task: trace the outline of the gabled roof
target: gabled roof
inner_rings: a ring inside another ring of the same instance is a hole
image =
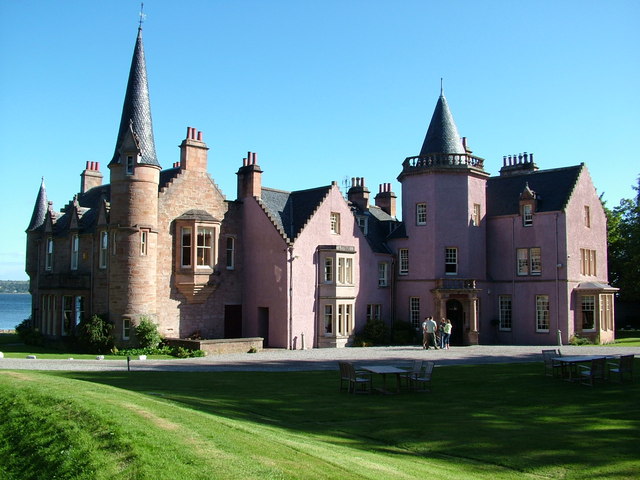
[[[113,157],[110,164],[119,163],[120,150],[128,135],[132,134],[140,154],[139,163],[143,164],[159,166],[156,154],[152,123],[145,58],[142,37],[142,29],[139,28],[133,55],[123,107],[119,130]]]
[[[554,169],[534,171],[520,175],[513,175],[492,177],[487,180],[487,216],[493,216],[519,214],[520,196],[527,186],[535,193],[537,204],[536,212],[561,211],[565,209],[584,166],[584,163],[576,166]]]
[[[44,178],[42,178],[41,185],[37,196],[32,215],[27,231],[31,231],[37,229],[43,225],[46,216],[48,205],[45,183],[44,182]]]
[[[399,223],[397,219],[389,215],[379,207],[374,205],[370,205],[367,210],[363,210],[354,203],[351,208],[357,216],[365,216],[368,222],[367,233],[365,237],[368,243],[374,252],[381,253],[391,253],[385,241],[389,234],[396,228]]]
[[[325,186],[311,189],[292,192],[288,192],[262,187],[260,202],[263,207],[279,230],[284,233],[289,240],[295,240],[314,213],[331,190],[331,186]]]
[[[463,145],[456,125],[443,92],[441,92],[430,122],[420,153],[421,156],[436,153],[447,153],[462,154],[466,153],[465,149]]]

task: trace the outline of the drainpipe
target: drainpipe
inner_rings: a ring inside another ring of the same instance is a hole
[[[560,325],[560,289],[559,278],[560,260],[559,255],[558,232],[558,215],[556,212],[555,217],[555,232],[556,254],[556,270],[555,274],[556,292],[556,316],[557,338],[558,346],[562,346],[562,341]]]
[[[288,260],[289,264],[289,306],[288,331],[287,333],[289,350],[293,350],[293,334],[292,336],[293,328],[293,262],[294,258],[293,253],[293,247],[289,246],[287,251],[288,251],[289,256]]]

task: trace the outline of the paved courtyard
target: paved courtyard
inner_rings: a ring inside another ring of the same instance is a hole
[[[481,346],[452,347],[448,350],[426,350],[416,346],[406,346],[297,350],[269,349],[256,353],[223,354],[191,359],[153,360],[140,360],[132,358],[130,365],[131,371],[290,371],[337,370],[337,361],[343,360],[362,365],[388,364],[400,366],[408,365],[414,360],[434,360],[440,366],[460,364],[510,363],[517,362],[542,362],[541,350],[550,346]],[[67,371],[119,371],[127,369],[127,360],[124,356],[122,360],[72,360],[16,359],[0,358],[0,369],[56,370]],[[564,355],[573,354],[601,354],[610,355],[633,354],[640,356],[640,347],[572,346],[562,346],[561,350]]]

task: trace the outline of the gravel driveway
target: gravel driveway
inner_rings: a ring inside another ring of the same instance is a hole
[[[155,360],[144,360],[132,359],[129,366],[132,371],[292,371],[337,370],[337,361],[342,360],[353,362],[360,365],[390,364],[399,366],[408,365],[414,360],[434,360],[439,365],[503,363],[524,362],[542,362],[541,349],[554,348],[547,346],[482,346],[452,347],[448,350],[426,350],[416,346],[405,346],[299,350],[267,349],[257,353],[225,354],[189,359]],[[126,357],[121,360],[72,360],[18,359],[0,358],[0,369],[83,371],[121,371],[127,369]],[[640,355],[640,347],[574,346],[559,347],[563,354],[601,354],[612,355],[631,354]]]

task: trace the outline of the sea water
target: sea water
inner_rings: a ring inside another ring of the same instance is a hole
[[[8,293],[6,294],[0,294],[0,330],[9,329],[13,329],[25,319],[29,317],[31,313],[31,294],[20,294]]]

